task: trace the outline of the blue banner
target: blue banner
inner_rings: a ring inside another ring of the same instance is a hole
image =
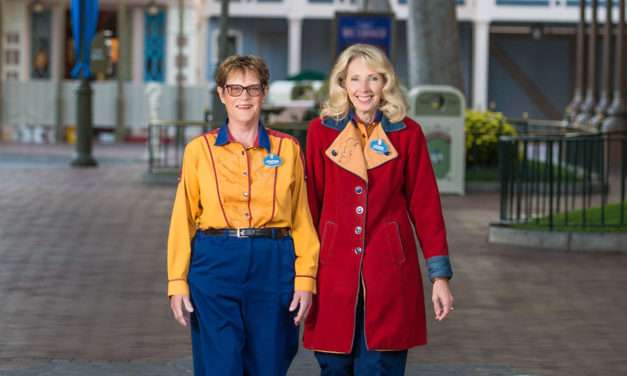
[[[337,13],[336,18],[336,55],[340,53],[346,48],[353,44],[362,43],[373,45],[382,49],[391,60],[392,56],[392,35],[394,18],[390,15],[381,14],[347,13]]]
[[[91,76],[90,63],[91,47],[92,41],[96,33],[98,21],[98,0],[72,0],[71,5],[72,32],[74,40],[76,63],[71,73],[72,77],[76,78],[80,76],[87,78]]]

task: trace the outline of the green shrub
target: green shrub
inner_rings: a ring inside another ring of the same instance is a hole
[[[498,144],[499,136],[504,135],[515,135],[517,130],[509,123],[503,114],[498,112],[466,110],[465,117],[466,149],[466,161],[467,167],[490,166],[496,166],[498,162]]]
[[[303,118],[304,121],[309,121],[319,116],[323,104],[328,98],[329,85],[329,81],[325,80],[319,89],[315,91],[313,96],[314,102],[314,106],[308,109],[304,115]]]

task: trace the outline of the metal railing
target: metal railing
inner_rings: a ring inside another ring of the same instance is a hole
[[[562,121],[556,121],[537,119],[531,119],[527,117],[521,118],[503,118],[497,129],[487,129],[482,128],[472,130],[466,129],[465,135],[466,139],[466,177],[470,180],[489,182],[497,180],[499,175],[498,162],[498,144],[499,140],[502,136],[521,135],[553,135],[570,133],[575,132],[581,132],[581,129],[573,127]],[[505,121],[513,127],[514,133],[511,132],[511,127],[506,126]]]
[[[210,128],[209,124],[203,121],[161,121],[150,123],[148,127],[148,136],[147,140],[148,154],[148,174],[174,173],[175,174],[179,172],[181,166],[183,153],[185,146],[191,139],[208,131]]]
[[[562,228],[623,227],[627,226],[627,205],[625,201],[627,158],[627,133],[607,133],[603,134],[563,133],[565,134],[541,135],[504,136],[499,140],[499,167],[501,198],[500,223],[505,224],[530,224],[552,230]]]
[[[209,123],[200,121],[161,121],[150,123],[148,127],[147,147],[148,149],[148,174],[175,174],[179,172],[181,166],[184,148],[187,143],[193,138],[207,132],[211,127]],[[296,122],[294,123],[273,123],[267,126],[274,129],[290,134],[298,139],[304,148],[308,123],[304,122]]]

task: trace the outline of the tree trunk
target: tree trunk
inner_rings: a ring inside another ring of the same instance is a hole
[[[409,8],[407,33],[410,86],[425,85],[449,85],[463,91],[460,57],[459,36],[455,0],[409,0]]]
[[[3,44],[4,40],[3,21],[3,12],[4,2],[0,0],[0,141],[4,141],[4,132],[5,134],[4,125],[4,120],[3,97],[3,85],[4,77],[3,66],[2,61],[4,57],[4,49]]]

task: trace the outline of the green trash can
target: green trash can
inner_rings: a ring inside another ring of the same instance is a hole
[[[413,88],[409,94],[410,107],[408,115],[420,124],[427,139],[431,159],[440,192],[445,193],[465,194],[465,136],[464,132],[465,102],[463,94],[453,87],[447,86],[437,86],[421,86]]]

